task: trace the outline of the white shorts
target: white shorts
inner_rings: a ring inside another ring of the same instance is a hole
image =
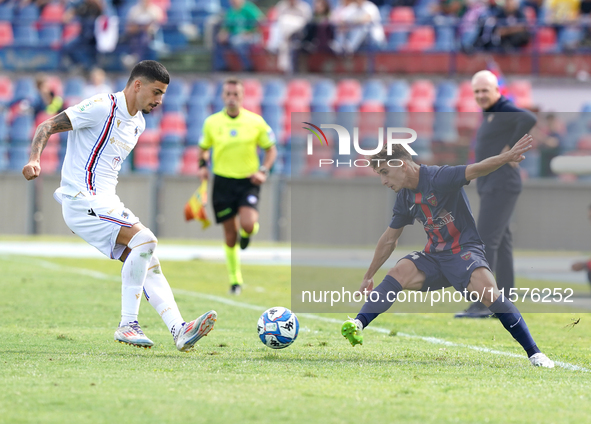
[[[121,227],[130,227],[141,221],[130,210],[126,208],[117,195],[108,195],[85,196],[81,194],[75,197],[61,194],[63,216],[66,224],[72,231],[109,258],[114,259],[120,258],[126,246],[115,243]]]

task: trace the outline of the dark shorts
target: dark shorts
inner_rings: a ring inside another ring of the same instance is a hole
[[[464,291],[467,287],[470,281],[471,276],[474,270],[480,267],[484,267],[490,270],[489,265],[485,257],[483,249],[478,247],[462,247],[462,250],[456,254],[449,252],[442,252],[435,254],[427,254],[423,251],[419,252],[413,252],[401,259],[407,259],[412,261],[419,270],[425,273],[426,277],[421,291],[432,291],[452,286],[458,291]]]
[[[215,213],[216,223],[220,223],[233,217],[238,213],[238,209],[243,206],[249,207],[257,209],[259,198],[260,186],[254,185],[249,178],[243,179],[235,179],[223,177],[215,175],[214,180],[212,199],[213,208]]]

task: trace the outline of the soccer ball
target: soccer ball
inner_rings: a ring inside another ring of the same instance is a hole
[[[257,327],[260,340],[267,346],[273,349],[282,349],[288,347],[296,340],[299,329],[299,323],[296,315],[286,308],[282,307],[273,307],[264,312],[258,320]]]

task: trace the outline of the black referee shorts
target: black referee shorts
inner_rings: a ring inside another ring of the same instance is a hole
[[[241,179],[226,178],[215,174],[214,181],[212,198],[213,208],[215,213],[216,223],[221,223],[233,217],[237,214],[240,207],[245,206],[258,210],[258,206],[260,187],[252,183],[249,178]]]

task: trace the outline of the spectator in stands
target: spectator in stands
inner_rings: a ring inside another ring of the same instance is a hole
[[[562,136],[563,132],[561,123],[554,114],[551,113],[546,116],[544,124],[541,128],[542,135],[537,139],[538,145],[537,147],[540,153],[540,177],[552,177],[556,175],[550,170],[550,163],[552,159],[560,154],[562,150]]]
[[[312,17],[306,25],[301,34],[301,45],[300,54],[298,58],[300,63],[300,70],[305,72],[305,67],[310,54],[318,52],[321,53],[332,53],[331,44],[333,43],[335,35],[335,29],[330,19],[331,13],[331,8],[328,0],[315,0],[314,5],[314,12]]]
[[[302,0],[280,0],[275,7],[277,12],[277,20],[271,25],[267,49],[273,53],[278,53],[278,68],[284,72],[291,72],[293,68],[291,41],[293,36],[301,31],[312,16],[312,11],[310,5]]]
[[[38,96],[33,105],[34,113],[36,115],[40,112],[45,112],[51,115],[55,115],[62,111],[64,102],[62,97],[59,96],[52,90],[49,78],[44,74],[39,74],[36,78],[36,84],[38,92]]]
[[[261,36],[258,27],[259,23],[264,19],[264,15],[255,4],[247,0],[230,0],[231,8],[227,11],[221,28],[217,35],[217,46],[214,46],[213,65],[215,71],[227,70],[228,68],[225,57],[225,53],[229,50],[235,51],[241,59],[243,70],[251,71],[253,68],[250,56],[251,47],[261,43]]]
[[[481,17],[480,24],[480,33],[475,46],[488,50],[493,50],[510,51],[521,48],[528,44],[530,38],[530,34],[525,15],[520,5],[518,0],[497,0],[495,4],[490,6],[486,13]]]
[[[100,68],[96,67],[91,70],[89,76],[89,80],[84,88],[83,93],[83,98],[87,99],[94,96],[98,94],[107,93],[113,93],[113,89],[111,85],[106,82],[106,74],[104,70]]]
[[[374,4],[367,0],[345,0],[345,4],[343,8],[334,12],[333,21],[337,27],[334,48],[338,53],[351,54],[357,51],[364,46],[374,49],[383,47],[385,40],[385,36],[381,21],[379,10]]]
[[[81,66],[86,70],[90,70],[95,65],[97,52],[95,34],[95,21],[103,12],[103,3],[99,0],[78,0],[70,4],[72,6],[64,13],[64,22],[68,23],[76,19],[81,22],[81,30],[79,36],[69,44],[65,46],[63,52],[74,64]]]
[[[124,35],[121,44],[128,45],[128,54],[124,55],[122,59],[124,65],[131,70],[140,60],[153,59],[149,57],[149,47],[160,27],[165,17],[161,8],[152,3],[152,0],[140,0],[129,11]]]
[[[537,20],[539,20],[543,19],[544,11],[544,4],[545,0],[525,0],[522,2],[522,6],[524,9],[529,8],[533,10],[535,14]]]
[[[435,24],[453,23],[461,19],[468,10],[468,5],[466,0],[439,0],[439,3],[434,3],[434,10],[431,12],[435,15],[434,20]]]

